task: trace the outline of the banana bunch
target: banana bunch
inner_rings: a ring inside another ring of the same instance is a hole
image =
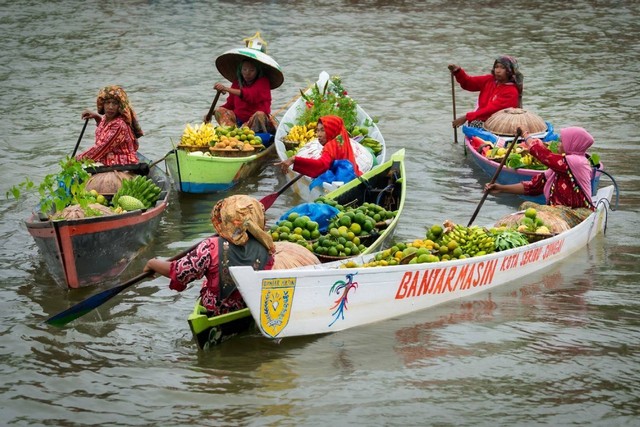
[[[162,189],[156,185],[151,179],[141,175],[136,175],[136,177],[132,179],[125,179],[123,180],[120,188],[114,195],[110,203],[115,207],[119,206],[118,201],[121,196],[130,196],[140,200],[147,209],[154,205],[158,199]]]
[[[367,136],[361,142],[360,140],[360,144],[372,150],[376,156],[382,151],[382,146],[380,142],[371,137]]]
[[[310,141],[316,136],[315,131],[317,123],[312,121],[311,123],[303,125],[296,125],[292,127],[286,137],[287,142],[294,142],[303,145]]]
[[[198,146],[205,146],[214,145],[218,140],[218,135],[216,134],[215,127],[210,123],[201,123],[203,124],[192,126],[191,124],[187,124],[181,137],[181,143],[185,145]]]
[[[495,236],[489,231],[482,227],[478,226],[465,227],[459,224],[455,224],[442,235],[440,245],[447,245],[452,241],[456,241],[458,247],[460,247],[463,253],[472,256],[479,256],[489,254],[495,252]]]

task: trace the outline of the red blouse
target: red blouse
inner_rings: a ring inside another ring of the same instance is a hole
[[[244,123],[255,113],[259,111],[263,112],[268,115],[271,111],[270,109],[272,100],[271,93],[270,83],[268,78],[263,76],[259,78],[249,86],[245,86],[241,88],[241,97],[230,94],[222,107],[233,111],[236,115],[237,119]],[[233,81],[231,88],[236,89],[240,89],[238,81]]]
[[[471,122],[475,120],[486,121],[490,116],[496,112],[506,108],[517,108],[519,105],[519,94],[517,86],[513,83],[498,83],[492,74],[477,76],[469,76],[462,68],[455,74],[455,78],[463,89],[474,92],[480,92],[478,96],[478,106],[476,110],[466,114],[467,121]]]
[[[218,301],[220,294],[219,251],[219,236],[213,236],[203,241],[192,251],[183,257],[171,263],[170,268],[170,288],[180,292],[186,289],[187,284],[193,281],[205,277],[200,292],[202,305],[214,315],[222,314],[238,310],[247,307],[238,289],[234,290],[230,295],[219,304]],[[267,270],[273,268],[273,256],[265,267]]]
[[[90,159],[108,166],[117,165],[136,164],[139,162],[136,154],[138,147],[138,143],[130,126],[128,126],[122,117],[117,117],[108,123],[103,118],[98,125],[95,132],[95,143],[92,147],[77,155],[77,159]]]

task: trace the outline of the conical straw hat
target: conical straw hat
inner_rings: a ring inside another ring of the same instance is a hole
[[[504,136],[516,136],[518,126],[524,131],[534,134],[547,131],[547,126],[543,119],[536,114],[519,108],[507,108],[495,113],[485,121],[484,126],[485,129],[497,135]]]
[[[246,47],[247,48],[238,48],[229,50],[218,57],[215,62],[218,70],[226,79],[232,82],[237,78],[236,72],[239,64],[246,59],[250,59],[262,64],[265,75],[269,78],[271,90],[283,85],[284,77],[282,71],[278,63],[270,56],[258,50]]]

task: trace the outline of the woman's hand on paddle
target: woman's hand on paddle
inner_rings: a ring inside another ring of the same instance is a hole
[[[219,91],[225,94],[229,91],[229,88],[225,87],[222,83],[218,82],[216,83],[215,83],[213,88],[217,91]]]
[[[452,121],[452,127],[455,128],[459,127],[465,124],[466,120],[466,116],[461,116]]]
[[[86,109],[81,113],[81,117],[83,120],[92,119],[97,120],[101,119],[101,116],[98,114],[90,110]]]
[[[485,191],[490,193],[491,194],[496,194],[501,192],[501,185],[496,183],[487,183],[485,186]]]

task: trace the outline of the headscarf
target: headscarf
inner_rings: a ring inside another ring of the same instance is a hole
[[[330,142],[335,139],[335,150],[332,154],[334,159],[347,159],[352,163],[355,172],[358,177],[362,174],[358,167],[350,140],[348,132],[345,127],[342,117],[331,115],[319,117],[318,121],[323,124],[326,135],[327,143],[324,148],[331,150]]]
[[[514,83],[518,89],[519,95],[519,107],[522,108],[523,81],[524,77],[519,69],[519,65],[517,59],[512,56],[504,55],[496,58],[494,62],[494,68],[497,63],[502,64],[506,68],[508,75],[508,81]],[[492,74],[494,74],[493,67],[492,69]]]
[[[594,142],[593,137],[584,129],[580,127],[568,127],[560,130],[560,137],[566,160],[569,166],[570,172],[573,176],[576,182],[590,202],[592,199],[591,185],[592,171],[591,164],[585,155],[587,150],[591,147]],[[556,174],[552,169],[548,169],[544,172],[546,180],[544,188],[544,194],[548,201],[550,195],[550,190],[556,178]]]
[[[236,195],[225,198],[216,203],[211,213],[211,218],[213,225],[220,236],[232,243],[239,246],[243,246],[249,241],[249,233],[272,253],[275,251],[275,246],[270,234],[265,231],[266,223],[264,214],[265,208],[260,202],[253,198],[245,195]]]
[[[97,110],[99,114],[104,115],[104,104],[107,99],[114,99],[118,101],[119,105],[119,112],[123,119],[131,128],[136,138],[143,136],[144,134],[139,124],[136,114],[131,106],[126,93],[122,87],[117,85],[110,85],[102,88],[99,92],[97,98]]]

